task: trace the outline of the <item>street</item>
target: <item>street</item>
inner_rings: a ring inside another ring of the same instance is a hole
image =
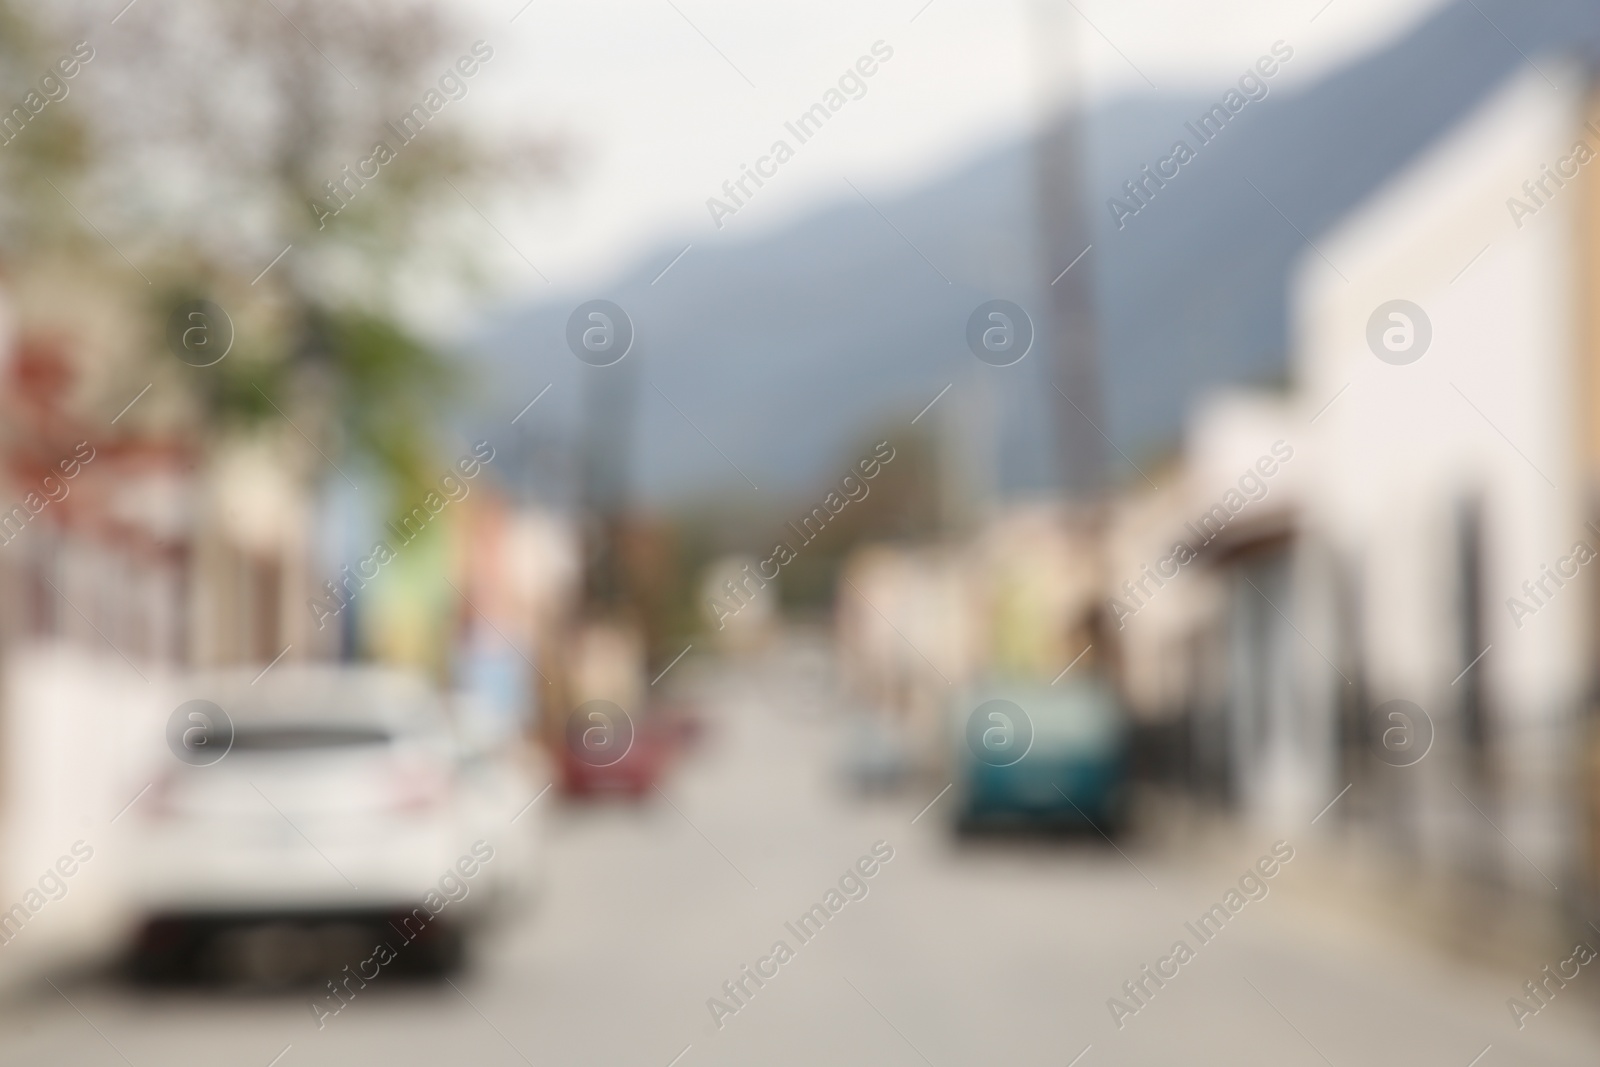
[[[956,842],[947,826],[937,786],[883,799],[860,799],[839,784],[839,732],[825,659],[814,653],[734,666],[692,661],[679,680],[707,719],[706,738],[643,805],[568,806],[547,794],[547,880],[537,908],[481,945],[474,967],[448,985],[379,977],[319,1031],[305,992],[269,996],[131,988],[112,977],[63,978],[3,1007],[0,1058],[5,1064],[232,1064],[248,1067],[401,1063],[714,1065],[757,1064],[1095,1064],[1592,1065],[1600,1046],[1589,967],[1519,1033],[1505,1005],[1531,976],[1445,958],[1416,939],[1345,915],[1316,892],[1319,840],[1314,830],[1286,843],[1295,856],[1248,885],[1266,887],[1209,940],[1194,937],[1190,925],[1271,853],[1275,840],[1243,831],[1202,863],[1143,844],[1135,833],[1117,848],[1093,838]],[[1145,1006],[1115,1022],[1107,999],[1137,1006],[1124,989],[1182,939],[1196,951],[1165,981],[1144,980]],[[825,923],[801,927],[798,920],[843,884],[847,899]]]

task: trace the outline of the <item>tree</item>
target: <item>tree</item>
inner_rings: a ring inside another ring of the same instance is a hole
[[[45,32],[8,2],[0,4],[0,124],[0,186],[8,194],[0,199],[0,250],[13,260],[45,241],[61,239],[67,217],[78,222],[69,205],[51,190],[51,184],[65,182],[82,170],[86,152],[84,128],[77,112],[59,105],[73,89],[70,79],[63,79],[54,67],[58,54]],[[48,108],[48,121],[36,121]]]
[[[449,363],[421,339],[406,308],[420,287],[457,286],[481,278],[482,224],[472,204],[483,189],[547,172],[558,158],[554,143],[494,129],[473,105],[478,86],[506,64],[492,40],[503,25],[474,27],[436,0],[258,0],[220,5],[201,0],[137,1],[113,17],[100,2],[68,4],[52,25],[59,39],[88,41],[96,54],[74,81],[83,130],[52,149],[76,164],[58,190],[132,267],[149,291],[151,350],[170,364],[162,338],[168,315],[185,300],[205,297],[226,309],[235,326],[232,358],[210,367],[174,371],[194,390],[205,433],[284,414],[330,451],[360,454],[389,475],[397,504],[432,479],[433,432],[456,377]]]

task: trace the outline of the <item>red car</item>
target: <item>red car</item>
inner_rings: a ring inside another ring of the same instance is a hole
[[[563,791],[569,796],[587,796],[620,793],[637,799],[649,792],[663,776],[674,750],[674,732],[660,716],[645,717],[620,747],[618,755],[605,751],[605,746],[586,747],[581,741],[574,740],[559,747],[557,762]]]

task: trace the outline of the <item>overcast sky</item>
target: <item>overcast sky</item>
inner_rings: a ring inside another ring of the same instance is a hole
[[[747,240],[851,192],[846,178],[866,194],[916,185],[987,146],[1035,125],[1049,85],[1061,86],[1076,72],[1091,95],[1209,90],[1233,80],[1280,37],[1296,50],[1274,87],[1300,85],[1397,36],[1444,0],[875,0],[532,0],[475,0],[484,35],[499,49],[490,78],[480,79],[469,121],[525,123],[563,135],[574,148],[570,182],[503,197],[485,211],[504,238],[485,227],[485,245],[502,263],[495,303],[598,287],[612,273],[648,255],[662,256],[663,268],[681,246]],[[783,124],[808,108],[880,39],[893,49],[861,99],[851,101],[719,231],[705,202],[784,134]],[[507,239],[551,281],[546,285],[505,243]]]

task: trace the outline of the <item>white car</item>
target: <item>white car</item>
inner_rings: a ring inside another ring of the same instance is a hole
[[[271,982],[312,979],[370,955],[376,937],[386,941],[403,970],[439,971],[459,964],[464,932],[530,884],[533,819],[510,820],[535,790],[509,759],[480,754],[465,760],[437,695],[419,678],[374,668],[280,666],[253,684],[249,674],[198,677],[186,689],[213,706],[185,704],[189,726],[181,720],[167,734],[174,752],[140,804],[141,841],[132,875],[134,899],[142,919],[135,946],[134,968],[148,978],[211,973]]]

